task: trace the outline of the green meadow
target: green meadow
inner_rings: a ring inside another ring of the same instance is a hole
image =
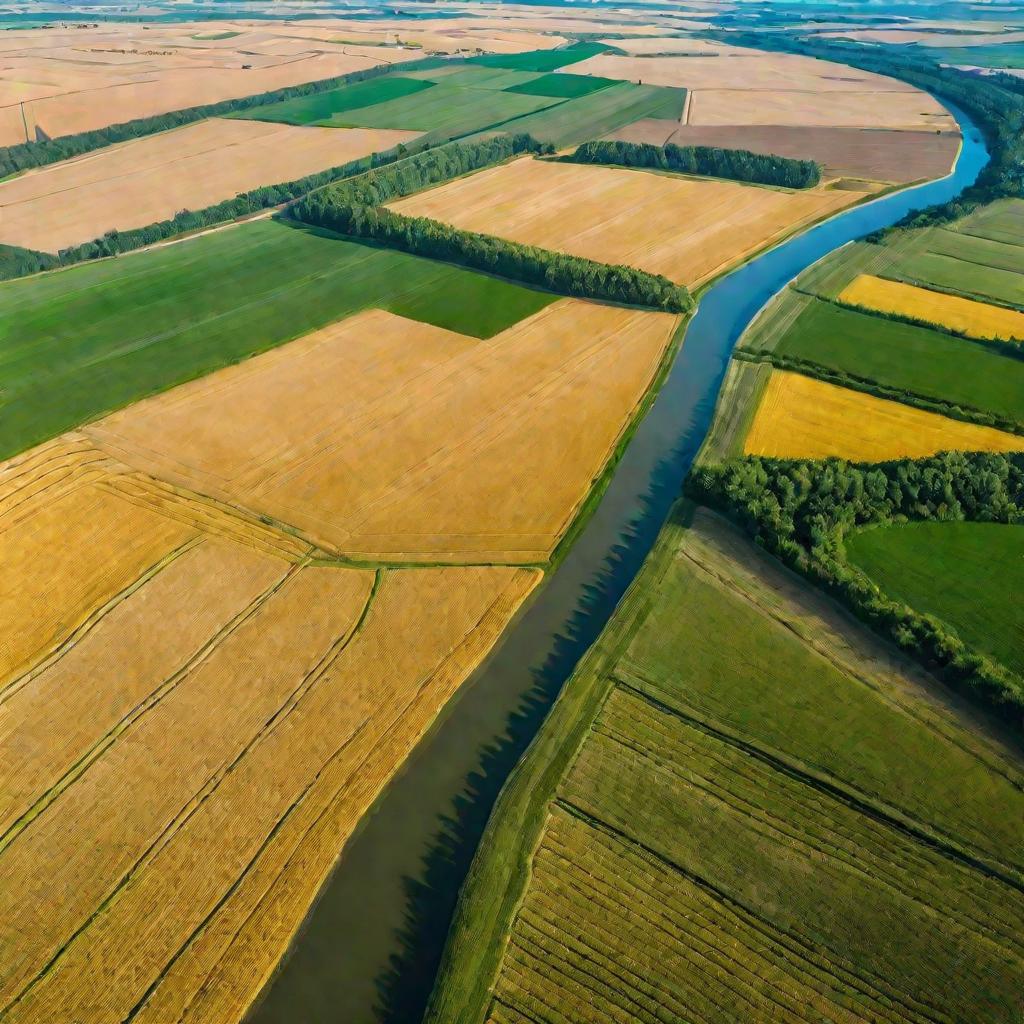
[[[974,522],[923,522],[863,530],[849,535],[845,541],[848,559],[891,595],[921,612],[933,614],[952,627],[967,644],[995,658],[1014,671],[1024,674],[1024,527]]]
[[[442,263],[268,220],[261,220],[144,252],[7,283],[0,287],[0,459],[129,403],[283,343],[363,309],[374,307],[480,338],[489,337],[553,302],[555,296]]]

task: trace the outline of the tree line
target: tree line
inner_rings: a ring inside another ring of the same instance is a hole
[[[496,135],[473,143],[451,143],[425,150],[386,167],[374,169],[358,176],[348,178],[311,195],[304,208],[312,210],[323,204],[377,206],[399,197],[406,196],[429,186],[451,180],[469,172],[486,167],[525,153],[544,153],[553,151],[550,145],[541,143],[526,133]]]
[[[334,77],[244,97],[183,109],[149,117],[140,118],[90,131],[0,148],[0,178],[25,170],[54,163],[97,149],[213,117],[219,117],[271,103],[333,90],[345,85],[382,76],[394,70],[393,65],[380,65]],[[442,62],[436,57],[402,64],[402,71],[430,68]]]
[[[569,160],[580,163],[659,169],[691,174],[711,176],[733,180],[802,189],[815,186],[821,181],[821,166],[812,160],[800,160],[769,154],[762,154],[743,149],[728,149],[704,146],[681,146],[671,143],[661,146],[645,143],[605,140],[587,142],[579,146]]]
[[[562,294],[677,312],[689,311],[693,304],[689,292],[666,278],[627,266],[607,264],[460,229],[431,219],[406,217],[383,208],[321,201],[315,194],[292,209],[296,216],[307,223],[347,235],[374,241],[406,252],[453,263]]]
[[[1024,525],[1024,454],[946,452],[926,459],[857,464],[835,459],[820,461],[786,460],[749,456],[695,469],[686,483],[689,496],[723,512],[781,560],[840,599],[875,630],[895,642],[950,685],[1019,728],[1024,727],[1024,680],[1001,664],[969,647],[933,616],[922,614],[891,598],[846,559],[843,539],[849,531],[860,526],[922,521],[973,521]]]

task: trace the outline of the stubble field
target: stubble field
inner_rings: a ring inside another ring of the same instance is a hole
[[[259,186],[294,180],[415,139],[416,132],[359,129],[339,130],[217,118],[140,139],[27,173],[0,184],[0,242],[51,253],[98,238],[108,231],[138,228],[173,216],[181,210],[200,209]]]
[[[358,315],[280,349],[114,414],[84,430],[99,446],[137,468],[289,524],[324,548],[361,560],[533,563],[546,561],[630,421],[635,406],[654,377],[678,320],[674,317],[563,299],[484,342],[377,310]]]
[[[450,222],[459,227],[606,262],[629,264],[691,286],[702,282],[739,259],[796,228],[853,202],[858,192],[784,191],[710,180],[697,180],[625,169],[566,164],[523,158],[390,204],[399,213]]]

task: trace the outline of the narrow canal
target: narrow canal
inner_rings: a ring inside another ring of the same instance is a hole
[[[482,669],[471,679],[378,802],[375,811],[346,850],[284,963],[249,1017],[249,1024],[366,1024],[419,1021],[435,973],[458,892],[496,795],[574,666],[600,632],[649,551],[709,427],[731,350],[757,311],[795,275],[841,245],[900,220],[909,211],[949,200],[975,181],[989,157],[981,132],[964,112],[946,103],[960,125],[964,142],[952,175],[848,210],[769,251],[719,280],[704,294],[668,378],[625,453],[596,512],[566,558]]]

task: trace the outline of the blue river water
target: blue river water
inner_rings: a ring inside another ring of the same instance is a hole
[[[432,983],[459,888],[500,787],[529,742],[577,661],[599,634],[642,563],[667,516],[708,429],[732,348],[761,307],[802,270],[842,245],[898,221],[910,211],[949,200],[973,183],[989,158],[982,134],[964,112],[945,102],[960,124],[964,143],[950,177],[888,195],[839,214],[763,254],[719,280],[704,293],[672,369],[623,456],[598,507],[570,551],[496,649],[418,747],[344,853],[286,959],[248,1019],[250,1024],[363,1024],[418,1021]]]

